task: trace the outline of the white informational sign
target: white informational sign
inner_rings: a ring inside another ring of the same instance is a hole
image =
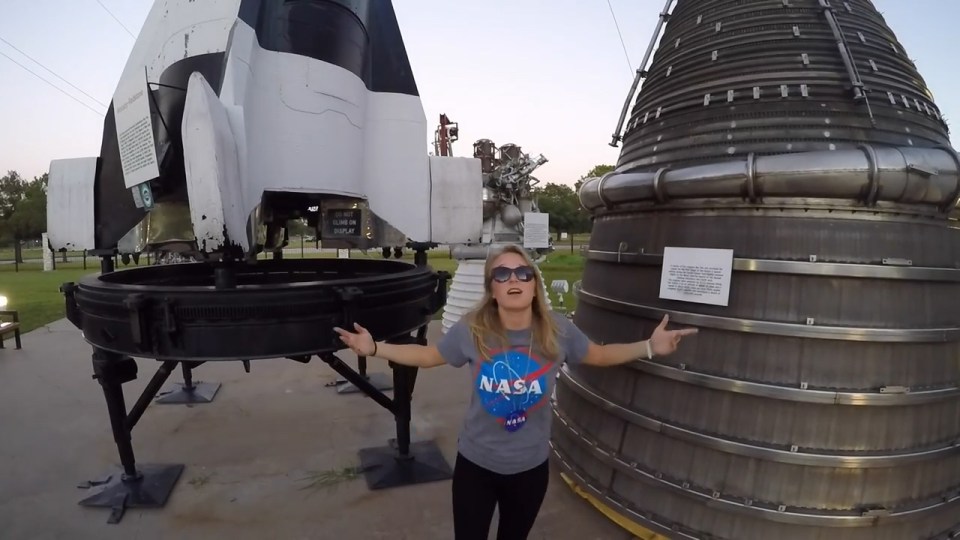
[[[145,69],[142,75],[121,80],[113,99],[115,121],[120,157],[123,170],[125,186],[129,189],[159,176],[155,142],[150,113],[150,98]]]
[[[733,249],[681,248],[665,247],[664,253],[660,289],[660,298],[691,302],[727,306],[728,304],[733,262]]]
[[[350,257],[350,250],[348,249],[342,249],[338,248],[337,251],[337,258],[340,259],[349,259]]]
[[[524,216],[523,244],[524,248],[546,248],[550,246],[549,217],[549,213],[540,213],[526,212]]]

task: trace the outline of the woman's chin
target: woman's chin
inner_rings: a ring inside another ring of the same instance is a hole
[[[532,298],[528,298],[519,295],[517,296],[509,296],[503,299],[503,301],[498,301],[498,305],[504,309],[510,311],[520,311],[528,309],[532,306]]]

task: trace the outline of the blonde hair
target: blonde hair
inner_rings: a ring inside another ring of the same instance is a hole
[[[503,254],[514,253],[522,257],[527,265],[534,269],[534,296],[532,306],[531,338],[536,349],[549,360],[555,361],[559,356],[558,326],[549,311],[540,274],[527,252],[517,245],[507,245],[488,254],[484,270],[484,294],[477,307],[468,314],[471,334],[482,361],[490,360],[490,339],[495,338],[504,349],[508,347],[506,332],[500,319],[497,303],[492,293],[492,272],[495,261]]]

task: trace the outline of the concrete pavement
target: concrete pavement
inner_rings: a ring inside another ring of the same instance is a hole
[[[79,483],[99,477],[119,463],[100,386],[91,377],[90,348],[71,324],[62,320],[24,335],[24,350],[0,349],[0,537],[5,540],[76,539],[310,538],[379,539],[453,539],[449,481],[370,491],[362,476],[348,474],[358,463],[358,449],[383,445],[396,434],[391,414],[362,394],[338,394],[329,384],[338,375],[319,359],[306,365],[283,359],[253,362],[247,375],[239,362],[203,364],[195,372],[195,379],[222,382],[214,403],[192,406],[151,404],[132,434],[138,463],[182,463],[187,466],[163,509],[128,509],[120,524],[106,524],[109,510],[80,507],[77,503],[91,491],[76,488]],[[444,367],[420,371],[413,403],[413,438],[434,440],[452,467],[458,429],[469,398],[465,370]],[[554,469],[548,494],[531,539],[618,540],[632,538],[571,491]],[[124,385],[128,410],[160,363],[140,359],[138,380]],[[371,360],[370,372],[390,372],[381,361]],[[439,325],[434,321],[428,339],[439,338]],[[182,380],[177,370],[164,388]],[[355,368],[355,358],[346,354],[341,356]],[[323,479],[340,478],[338,482],[323,486]]]

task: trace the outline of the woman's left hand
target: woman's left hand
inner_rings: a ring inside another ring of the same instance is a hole
[[[664,315],[663,319],[653,332],[649,340],[652,351],[655,356],[663,356],[671,354],[676,351],[682,337],[695,334],[699,331],[695,328],[690,328],[675,330],[666,330],[669,319],[669,315]]]

